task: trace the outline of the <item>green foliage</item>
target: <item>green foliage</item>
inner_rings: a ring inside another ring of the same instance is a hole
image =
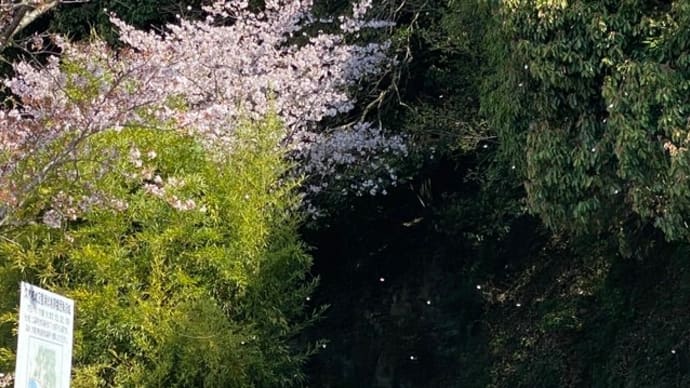
[[[680,244],[667,244],[657,247],[655,255],[635,261],[617,256],[615,244],[597,243],[585,246],[582,242],[553,239],[537,246],[525,257],[514,257],[522,262],[512,264],[509,276],[495,288],[487,288],[486,312],[483,316],[490,330],[491,358],[485,365],[492,377],[489,387],[619,387],[623,386],[666,387],[686,386],[690,381],[687,339],[683,331],[688,317],[684,307],[689,297],[687,285],[688,247]],[[499,295],[503,300],[491,299]]]
[[[273,117],[263,123],[240,127],[236,147],[230,155],[213,157],[193,139],[169,132],[140,129],[109,132],[91,138],[78,152],[82,156],[76,164],[78,176],[57,174],[43,185],[23,217],[33,217],[37,222],[2,229],[0,245],[0,341],[1,369],[11,369],[18,282],[23,279],[76,299],[74,387],[111,386],[291,386],[303,381],[300,367],[309,351],[296,349],[291,339],[315,317],[304,312],[304,301],[315,284],[306,277],[311,264],[297,235],[295,182],[284,178],[288,167],[276,146],[281,127]],[[54,197],[78,199],[95,195],[95,206],[84,206],[79,213],[55,230],[39,222],[50,207],[56,207]],[[175,199],[195,201],[195,206],[187,211],[174,209]],[[146,189],[156,182],[164,182],[165,194],[157,197]],[[142,166],[129,156],[140,149]]]
[[[91,0],[87,2],[75,2],[60,5],[50,21],[50,29],[54,32],[62,33],[74,39],[85,39],[93,32],[112,43],[116,43],[117,37],[108,19],[108,13],[113,12],[123,20],[137,27],[154,28],[162,26],[166,23],[174,21],[176,14],[188,16],[192,16],[199,12],[201,0],[145,0],[129,1],[107,0]],[[187,10],[188,6],[192,6],[194,10]]]
[[[422,154],[436,153],[436,155],[461,151],[465,153],[471,153],[479,143],[492,139],[484,122],[479,116],[479,91],[482,77],[488,69],[483,65],[485,54],[482,41],[490,18],[490,7],[483,1],[462,0],[458,1],[412,1],[401,4],[396,18],[399,25],[391,36],[401,62],[399,73],[392,74],[392,81],[396,83],[393,101],[397,103],[390,107],[389,126],[400,129],[412,137]],[[380,8],[391,7],[388,3]]]
[[[690,214],[690,196],[688,190],[687,111],[690,82],[687,31],[690,19],[690,8],[685,1],[632,1],[504,1],[496,10],[497,25],[489,39],[495,75],[485,81],[482,108],[499,136],[502,151],[512,159],[526,182],[529,207],[550,227],[557,230],[582,231],[613,231],[629,242],[633,233],[645,224],[654,223],[671,241],[690,237],[685,221]]]

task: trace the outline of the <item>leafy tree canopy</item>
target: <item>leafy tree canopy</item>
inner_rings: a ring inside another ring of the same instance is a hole
[[[687,239],[690,235],[686,220],[690,214],[688,135],[690,64],[688,53],[690,17],[690,4],[684,1],[632,1],[506,1],[496,8],[498,22],[490,39],[495,75],[486,81],[482,107],[502,142],[502,149],[514,162],[525,181],[530,210],[540,215],[547,225],[557,230],[584,231],[612,231],[619,234],[622,242],[630,241],[646,225],[655,225],[670,240]]]
[[[89,138],[78,150],[80,157],[73,168],[59,170],[42,184],[24,209],[23,218],[34,221],[18,226],[6,225],[1,232],[0,253],[0,272],[2,324],[0,328],[1,369],[12,370],[17,298],[16,285],[23,279],[76,299],[74,387],[112,386],[289,386],[301,381],[300,366],[308,352],[293,348],[290,340],[309,319],[304,312],[304,301],[314,284],[306,278],[311,262],[297,237],[295,182],[284,179],[287,167],[282,153],[276,146],[281,132],[278,120],[271,118],[262,123],[240,126],[235,153],[212,157],[194,139],[172,132],[136,128],[115,132],[110,130]]]

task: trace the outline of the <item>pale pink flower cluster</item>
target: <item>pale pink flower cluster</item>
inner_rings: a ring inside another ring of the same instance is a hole
[[[367,13],[372,6],[372,0],[362,0],[353,4],[352,17],[343,16],[339,16],[340,26],[341,31],[349,33],[358,32],[365,28],[380,28],[391,27],[395,25],[393,22],[382,20],[366,20],[365,18]]]
[[[74,221],[82,214],[96,207],[101,207],[106,204],[116,209],[121,209],[127,205],[121,201],[115,199],[105,200],[104,196],[97,193],[93,193],[89,195],[81,195],[78,199],[60,190],[52,199],[50,207],[43,215],[42,222],[52,228],[60,228],[65,221]]]
[[[353,126],[329,133],[313,134],[309,140],[313,144],[304,151],[310,163],[304,164],[304,170],[307,176],[313,177],[312,182],[319,182],[308,186],[308,190],[314,194],[318,194],[325,190],[334,189],[345,195],[351,192],[358,196],[367,195],[387,194],[386,187],[397,185],[398,179],[397,171],[389,162],[389,155],[394,154],[401,158],[408,157],[407,145],[401,137],[386,137],[381,128],[376,127],[368,123],[358,123]],[[375,177],[358,170],[363,164],[369,172],[376,171]],[[349,175],[361,176],[360,180],[344,179]],[[338,183],[343,180],[347,180],[346,185]]]
[[[129,152],[129,161],[137,171],[127,177],[140,185],[145,193],[163,200],[176,210],[184,211],[188,211],[197,209],[197,204],[195,200],[191,198],[181,199],[175,192],[185,187],[186,182],[173,176],[165,179],[158,174],[154,175],[154,168],[144,162],[151,162],[157,157],[157,153],[153,150],[148,151],[144,156],[138,148],[132,147]]]
[[[156,175],[153,180],[153,183],[143,183],[143,190],[147,193],[166,201],[169,205],[175,209],[182,211],[186,211],[195,210],[197,207],[196,201],[192,198],[182,199],[177,196],[171,189],[181,188],[184,184],[184,182],[172,177],[165,181],[160,176]]]
[[[388,43],[348,44],[344,34],[365,28],[390,26],[389,22],[364,20],[372,0],[364,0],[354,5],[352,16],[339,18],[342,34],[306,32],[317,22],[311,12],[312,0],[267,0],[263,12],[249,11],[247,0],[217,1],[207,8],[208,18],[198,21],[180,20],[160,33],[140,31],[112,15],[111,20],[120,29],[120,38],[129,48],[115,52],[99,41],[82,44],[71,44],[56,38],[63,51],[62,60],[52,56],[45,66],[38,67],[22,62],[15,65],[15,76],[3,82],[20,100],[16,108],[0,111],[0,159],[1,181],[11,173],[15,162],[49,147],[51,143],[67,134],[74,144],[87,136],[106,130],[117,130],[125,126],[150,126],[180,130],[195,135],[214,151],[232,152],[235,125],[243,119],[260,120],[271,112],[277,113],[285,125],[286,131],[282,144],[290,149],[306,175],[324,181],[341,166],[360,165],[358,171],[373,174],[384,171],[389,182],[395,174],[386,164],[386,155],[407,153],[403,139],[363,124],[344,130],[330,130],[320,125],[321,120],[351,111],[356,103],[348,92],[360,82],[379,73],[393,62],[387,57]],[[382,189],[353,183],[354,192],[375,194]],[[53,164],[57,166],[75,155],[55,153]],[[372,177],[363,176],[358,181],[367,183]]]

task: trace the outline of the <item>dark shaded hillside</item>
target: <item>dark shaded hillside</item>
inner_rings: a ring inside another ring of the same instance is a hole
[[[322,280],[313,303],[332,305],[324,319],[311,332],[312,339],[327,338],[328,346],[309,363],[310,387],[682,387],[690,384],[690,345],[690,250],[687,245],[658,243],[647,257],[636,259],[619,257],[613,238],[602,237],[573,240],[551,236],[538,221],[526,215],[510,221],[510,230],[499,238],[493,236],[478,242],[472,236],[478,225],[463,227],[463,220],[455,220],[458,230],[447,230],[450,208],[460,200],[444,199],[434,203],[433,209],[423,208],[409,190],[403,188],[394,197],[372,205],[369,212],[345,213],[330,228],[307,235],[314,246],[315,270]],[[477,193],[455,193],[455,197],[470,196]],[[405,227],[407,221],[417,219],[418,223]]]
[[[668,7],[611,1],[575,2],[561,12],[555,1],[539,7],[527,2],[505,12],[492,1],[413,3],[409,8],[414,33],[407,42],[416,59],[409,66],[403,96],[411,110],[403,109],[393,119],[421,143],[439,150],[440,160],[417,170],[412,186],[401,188],[391,197],[358,201],[329,221],[331,226],[306,235],[315,249],[316,271],[323,279],[315,301],[332,305],[326,317],[312,332],[313,338],[327,337],[332,343],[310,363],[311,387],[688,387],[688,342],[690,331],[687,243],[667,243],[662,232],[625,208],[639,197],[611,197],[627,185],[610,176],[615,156],[590,151],[584,157],[566,148],[600,135],[607,142],[617,129],[607,127],[605,116],[592,131],[581,115],[601,106],[601,90],[591,89],[590,76],[600,84],[611,70],[604,65],[598,74],[588,74],[590,62],[595,70],[601,57],[621,59],[615,47],[600,42],[609,38],[597,28],[614,28],[629,34],[615,41],[627,50],[647,50],[638,40],[648,21],[672,10]],[[567,131],[556,130],[570,117],[584,129],[569,143],[548,143]],[[673,16],[683,21],[687,7],[675,1]],[[601,186],[606,203],[593,201],[594,185]],[[537,119],[555,127],[551,133],[535,126]],[[582,29],[558,30],[577,19]],[[567,61],[575,62],[561,74],[556,70]],[[568,220],[563,224],[552,224],[552,215]],[[602,174],[590,183],[587,175]],[[640,168],[640,160],[625,166]],[[675,39],[669,45],[686,47]],[[541,222],[546,216],[551,230]]]
[[[315,272],[322,277],[314,302],[331,305],[326,317],[313,331],[314,338],[323,337],[330,341],[327,348],[314,358],[310,366],[312,373],[312,386],[365,386],[411,384],[422,387],[427,381],[452,381],[454,367],[459,349],[469,352],[484,344],[479,340],[482,331],[474,322],[481,314],[481,301],[470,279],[462,276],[463,267],[471,262],[471,250],[462,239],[453,241],[434,231],[435,217],[432,207],[423,207],[410,188],[401,188],[388,197],[374,203],[370,200],[362,203],[369,211],[342,212],[329,228],[310,233],[307,240],[315,246]]]

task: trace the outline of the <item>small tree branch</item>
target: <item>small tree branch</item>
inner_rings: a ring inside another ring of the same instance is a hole
[[[82,3],[90,1],[88,0],[0,0],[0,52],[11,44],[13,37],[19,32],[24,29],[40,17],[50,11],[58,5],[66,3]]]

